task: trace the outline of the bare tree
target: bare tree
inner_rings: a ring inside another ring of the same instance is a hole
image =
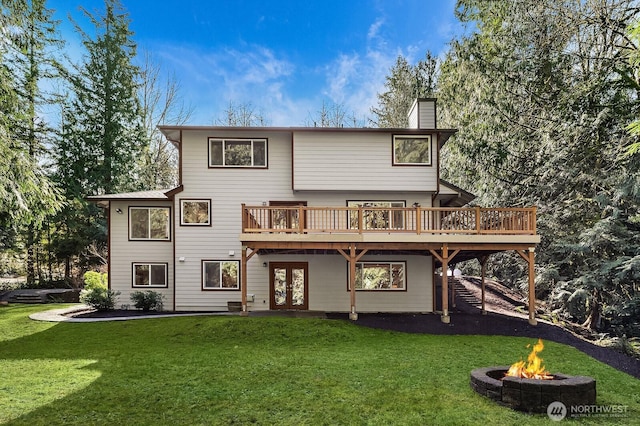
[[[349,112],[346,109],[345,105],[342,103],[328,102],[323,99],[321,109],[314,114],[310,113],[305,121],[305,126],[312,127],[335,127],[339,128],[344,127],[364,127],[365,119],[358,119],[353,111]]]
[[[261,109],[256,109],[253,104],[249,102],[241,103],[236,103],[230,100],[228,107],[224,112],[225,116],[221,118],[214,119],[214,125],[226,126],[249,127],[261,127],[268,126],[270,120],[267,119],[265,112]]]
[[[161,124],[173,124],[180,125],[186,123],[193,112],[193,107],[185,105],[180,92],[180,84],[173,74],[166,77],[162,76],[160,63],[155,62],[150,52],[144,52],[142,56],[143,62],[141,66],[139,92],[141,112],[147,142],[143,150],[140,167],[140,189],[165,189],[177,185],[177,151],[156,127]]]

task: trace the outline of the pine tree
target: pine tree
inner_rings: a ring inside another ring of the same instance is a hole
[[[117,0],[105,0],[105,11],[103,16],[94,16],[83,8],[83,13],[96,28],[94,40],[76,23],[76,30],[81,36],[86,52],[85,60],[68,75],[71,93],[62,110],[61,137],[55,146],[56,166],[56,177],[71,202],[57,219],[76,232],[61,233],[55,242],[58,251],[64,258],[69,273],[72,256],[81,256],[88,262],[95,260],[86,254],[87,247],[96,246],[103,249],[106,243],[106,225],[103,213],[95,205],[86,203],[85,197],[89,195],[122,192],[136,189],[139,174],[137,166],[145,140],[137,86],[140,71],[133,63],[136,52],[136,45],[132,39],[128,17]]]

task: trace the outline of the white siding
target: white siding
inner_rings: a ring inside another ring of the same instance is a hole
[[[392,166],[392,154],[393,134],[376,132],[366,133],[344,132],[304,132],[294,134],[294,190],[347,191],[436,191],[437,175],[436,135],[432,135],[432,145],[431,152],[432,162],[431,166]]]
[[[422,100],[418,102],[418,120],[419,124],[418,128],[423,129],[436,129],[436,121],[435,100]]]
[[[370,191],[354,191],[351,184],[339,187],[343,191],[321,192],[292,191],[291,134],[283,131],[266,134],[262,131],[236,133],[192,131],[183,133],[182,154],[182,168],[184,191],[176,195],[175,205],[179,206],[180,199],[193,198],[206,198],[212,201],[212,226],[196,227],[180,226],[179,208],[174,208],[175,238],[176,310],[226,310],[228,301],[240,301],[241,291],[201,291],[201,263],[203,259],[222,260],[240,260],[241,204],[258,205],[272,201],[307,201],[309,206],[346,206],[346,200],[403,200],[408,207],[417,202],[426,207],[431,205],[431,194],[426,192],[397,191],[398,185],[392,193],[369,184]],[[255,301],[249,303],[249,310],[269,310],[269,268],[262,263],[274,261],[309,261],[309,310],[349,311],[349,294],[346,289],[347,263],[341,256],[317,254],[304,256],[282,255],[254,256],[248,261],[247,293],[255,296]],[[357,292],[358,311],[430,311],[432,306],[431,299],[432,284],[430,256],[414,256],[408,260],[408,291],[393,293]],[[268,137],[268,169],[256,169],[208,168],[207,137],[223,137],[230,134],[236,137]],[[391,136],[385,136],[385,145],[389,157],[391,149]],[[385,260],[406,260],[396,256],[385,256]]]
[[[128,241],[128,206],[172,207],[170,202],[138,201],[125,202],[121,201],[111,201],[110,206],[110,268],[110,283],[112,289],[121,293],[118,297],[116,307],[119,308],[128,304],[130,309],[134,309],[130,296],[131,292],[147,290],[146,288],[133,288],[132,269],[132,263],[168,263],[168,288],[151,287],[147,289],[152,290],[165,295],[164,310],[172,310],[173,304],[173,240],[175,236],[172,229],[171,241]],[[120,209],[123,213],[117,213],[115,209]]]

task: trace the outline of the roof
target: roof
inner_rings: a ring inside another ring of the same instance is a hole
[[[314,132],[321,133],[330,132],[353,133],[372,133],[415,134],[436,133],[440,134],[440,148],[453,134],[457,133],[457,129],[426,129],[404,128],[355,128],[333,127],[251,127],[229,126],[208,126],[186,125],[159,125],[158,128],[165,136],[170,141],[175,145],[181,144],[183,131],[206,131],[211,132],[234,131],[239,133],[244,132],[269,132],[274,133],[281,132],[292,133]]]
[[[112,194],[106,194],[90,196],[86,197],[87,200],[92,201],[108,201],[125,200],[146,201],[144,200],[153,201],[168,201],[172,199],[175,194],[182,191],[183,187],[180,186],[172,189],[166,189],[143,191]]]
[[[475,195],[447,181],[440,179],[440,191],[436,198],[441,200],[441,206],[446,207],[461,207],[467,205],[477,197]]]

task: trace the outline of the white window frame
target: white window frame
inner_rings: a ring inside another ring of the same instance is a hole
[[[168,263],[152,262],[133,262],[132,265],[132,288],[168,288]],[[148,280],[149,284],[137,284],[136,281],[137,274],[136,273],[136,267],[140,266],[149,266],[148,276]],[[164,269],[164,273],[163,275],[164,279],[164,283],[152,283],[152,266],[162,266]]]
[[[208,168],[268,168],[268,138],[216,138],[212,137],[208,139]],[[245,165],[232,164],[228,165],[226,163],[226,149],[227,143],[232,143],[235,142],[249,142],[251,145],[251,164]],[[222,143],[222,164],[212,164],[212,143]],[[254,164],[255,160],[255,147],[256,143],[264,143],[264,164]]]
[[[128,235],[130,241],[171,241],[171,211],[170,207],[144,206],[130,206],[128,210],[129,217],[128,218],[129,230]],[[148,237],[133,237],[132,232],[133,232],[132,219],[132,210],[148,210]],[[151,210],[167,210],[166,233],[166,238],[152,238],[151,217]]]
[[[211,226],[211,220],[212,216],[211,211],[211,199],[180,199],[180,226]],[[207,222],[203,223],[187,222],[186,223],[184,214],[185,212],[185,203],[207,203]]]
[[[392,160],[392,165],[407,166],[432,166],[432,135],[393,135],[392,154],[393,162]],[[402,162],[397,160],[396,155],[396,147],[398,142],[408,140],[423,140],[427,142],[428,146],[428,160],[425,162]]]
[[[356,262],[356,274],[358,270],[362,271],[362,266],[367,264],[380,265],[388,265],[389,269],[389,274],[391,276],[394,265],[400,265],[402,268],[402,287],[392,287],[390,282],[390,287],[386,288],[360,288],[356,287],[356,291],[390,291],[394,292],[401,291],[407,291],[407,261],[376,261],[371,260],[367,261],[362,261]],[[347,288],[348,292],[350,289],[350,285],[351,279],[348,280]],[[350,277],[350,271],[349,273],[349,279]]]
[[[236,260],[222,260],[207,259],[203,260],[202,259],[201,272],[202,277],[201,282],[201,289],[204,291],[236,291],[240,290],[241,284],[241,280],[240,261]],[[237,282],[235,287],[223,287],[223,263],[233,263],[237,265]],[[219,263],[219,280],[218,278],[219,285],[218,287],[206,286],[206,264],[210,263]]]

